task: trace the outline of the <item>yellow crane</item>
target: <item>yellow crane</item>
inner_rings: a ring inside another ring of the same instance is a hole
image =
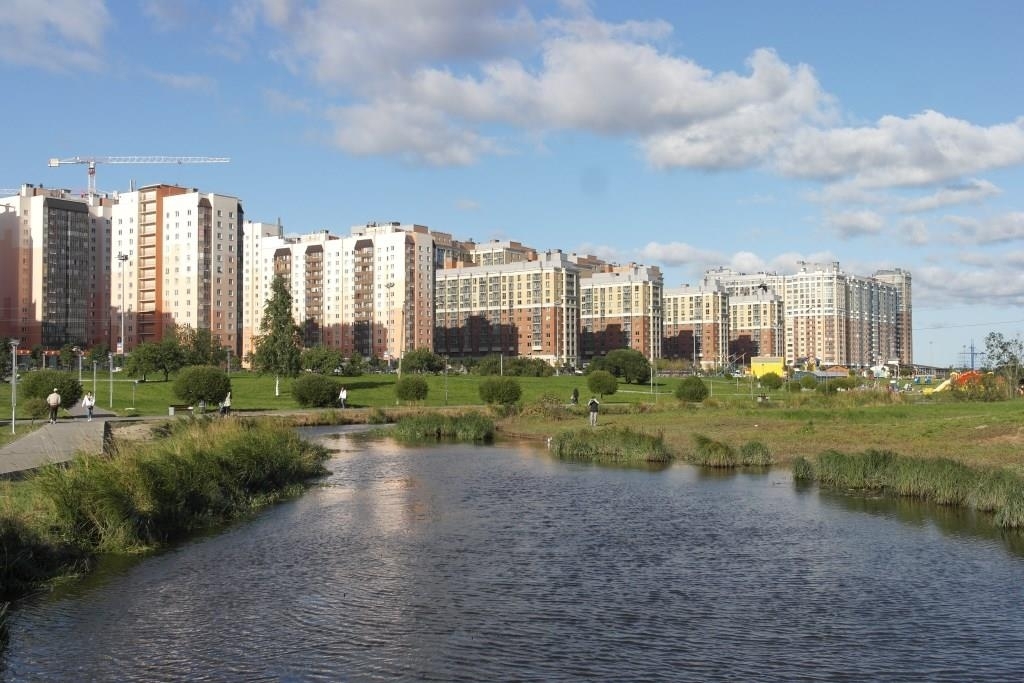
[[[212,163],[228,163],[231,159],[224,157],[192,156],[107,156],[85,157],[76,156],[69,158],[49,158],[48,166],[52,168],[70,164],[86,164],[88,171],[88,193],[90,197],[96,195],[96,164],[189,164]]]

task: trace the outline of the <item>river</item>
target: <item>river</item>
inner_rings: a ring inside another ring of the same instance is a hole
[[[388,441],[364,441],[332,438],[331,474],[306,494],[223,530],[151,557],[108,564],[87,578],[17,606],[2,677],[10,681],[355,681],[834,680],[1017,680],[1024,669],[1024,556],[1020,535],[998,532],[984,516],[909,502],[841,495],[795,486],[788,471],[715,473],[679,464],[659,470],[609,468],[560,462],[527,445],[400,447]],[[308,436],[330,438],[329,429],[307,431]]]

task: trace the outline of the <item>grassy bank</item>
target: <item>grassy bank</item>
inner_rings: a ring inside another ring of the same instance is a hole
[[[652,435],[624,428],[603,428],[599,429],[583,428],[584,429],[561,431],[550,441],[550,448],[553,454],[562,459],[621,465],[627,464],[666,463],[672,461],[672,456],[660,435]]]
[[[959,506],[993,514],[996,525],[1005,528],[1024,528],[1024,479],[1004,469],[985,467],[972,467],[948,458],[921,459],[901,456],[889,451],[871,450],[850,454],[829,450],[812,459],[799,458],[792,466],[796,480],[817,482],[821,486],[838,489],[880,492],[917,498],[942,505]]]
[[[265,420],[236,419],[169,423],[161,437],[146,443],[131,443],[116,449],[110,457],[88,456],[78,458],[66,467],[48,467],[18,483],[0,483],[0,582],[5,600],[15,597],[57,575],[81,571],[99,553],[131,553],[156,548],[201,528],[229,521],[299,490],[308,479],[324,474],[325,449],[303,442],[290,427]]]

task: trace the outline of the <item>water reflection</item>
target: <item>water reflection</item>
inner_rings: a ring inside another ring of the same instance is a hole
[[[5,676],[9,680],[229,681],[446,680],[1008,680],[1018,676],[1024,617],[1005,607],[1024,601],[1024,561],[982,533],[955,532],[956,522],[930,518],[930,512],[874,509],[869,501],[794,487],[788,471],[724,472],[677,466],[659,471],[605,468],[561,461],[523,445],[402,448],[386,441],[342,442],[321,485],[244,523],[131,565],[112,567],[70,590],[18,606]]]

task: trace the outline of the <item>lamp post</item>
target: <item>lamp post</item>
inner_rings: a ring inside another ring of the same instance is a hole
[[[16,405],[17,367],[17,349],[20,343],[20,339],[10,339],[10,344],[12,357],[11,378],[11,435],[15,434],[16,412]]]
[[[109,370],[109,406],[112,410],[113,406],[113,362],[114,356],[113,352],[108,352]]]
[[[93,368],[92,391],[93,395],[95,396],[97,392],[97,368],[98,362],[95,360],[93,360]]]
[[[124,266],[129,257],[127,254],[119,252],[116,258],[120,263],[121,295],[120,328],[119,351],[122,356],[122,362],[126,350],[125,335],[125,285]]]
[[[230,376],[231,368],[231,348],[225,346],[227,354],[227,365],[226,374]]]

